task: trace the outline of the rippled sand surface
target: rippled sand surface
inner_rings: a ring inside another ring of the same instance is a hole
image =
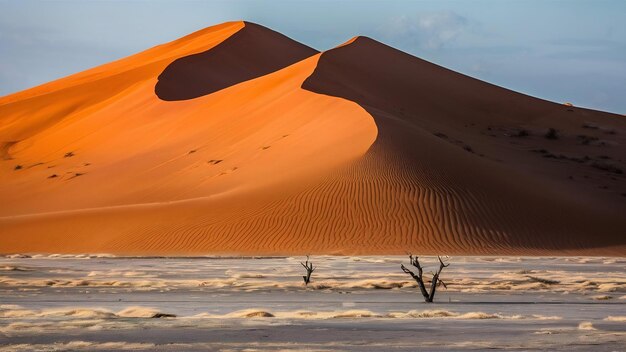
[[[69,256],[6,256],[0,258],[0,351],[99,350],[322,351],[381,351],[517,349],[588,350],[625,350],[626,343],[626,258],[453,257],[441,276],[449,288],[438,291],[435,304],[424,304],[413,281],[398,268],[406,257],[312,257],[316,270],[309,288],[302,285],[300,257],[231,258],[200,257],[188,258],[124,258],[101,255]],[[424,257],[425,273],[435,269],[433,258]]]

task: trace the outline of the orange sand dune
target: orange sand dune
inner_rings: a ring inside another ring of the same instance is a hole
[[[152,254],[240,253],[247,254],[305,253],[361,254],[419,252],[527,254],[549,253],[626,254],[625,187],[623,174],[626,122],[616,115],[546,102],[469,78],[361,37],[322,54],[264,27],[244,22],[234,22],[212,27],[113,63],[0,99],[0,252],[22,252]],[[556,140],[543,137],[549,127],[559,130]]]

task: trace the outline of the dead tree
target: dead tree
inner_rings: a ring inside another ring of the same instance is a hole
[[[309,285],[307,284],[310,283],[310,280],[312,272],[316,269],[313,266],[312,261],[310,264],[309,260],[309,256],[307,254],[307,259],[305,263],[302,263],[301,261],[301,265],[305,268],[307,273],[305,273],[307,274],[302,276],[304,281],[305,285]]]
[[[439,277],[444,267],[445,268],[451,264],[444,264],[444,263],[439,255],[438,258],[440,265],[438,270],[433,276],[431,281],[430,290],[428,291],[424,282],[423,277],[423,268],[420,264],[417,256],[415,257],[409,254],[410,264],[416,268],[417,268],[417,274],[408,269],[401,263],[401,269],[406,273],[410,275],[417,283],[426,303],[432,303],[438,286],[440,284],[447,288],[446,284],[442,281]]]

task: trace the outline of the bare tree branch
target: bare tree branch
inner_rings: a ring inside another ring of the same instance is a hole
[[[306,259],[305,263],[300,263],[306,270],[306,275],[302,276],[305,284],[307,286],[310,281],[311,276],[312,272],[316,269],[313,266],[312,261],[310,264],[309,261],[309,255],[306,255],[307,259]]]
[[[433,302],[434,297],[436,290],[439,285],[443,285],[445,289],[447,286],[444,282],[439,279],[439,277],[443,269],[451,264],[444,263],[439,255],[438,258],[440,266],[436,273],[432,274],[433,276],[430,287],[430,292],[428,292],[424,283],[423,276],[423,267],[420,265],[418,257],[414,257],[408,253],[409,257],[410,264],[416,268],[417,268],[417,274],[408,269],[401,263],[401,268],[404,272],[408,274],[417,282],[421,292],[425,300],[425,302],[429,303]]]

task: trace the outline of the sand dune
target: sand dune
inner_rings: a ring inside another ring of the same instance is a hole
[[[538,100],[458,74],[360,36],[323,54],[266,28],[245,22],[233,22],[209,28],[121,60],[0,99],[0,244],[0,252],[168,254],[217,253],[299,253],[360,254],[419,252],[527,254],[551,253],[625,254],[626,246],[621,230],[626,228],[624,166],[625,120],[621,116]],[[546,139],[550,127],[557,131]]]

